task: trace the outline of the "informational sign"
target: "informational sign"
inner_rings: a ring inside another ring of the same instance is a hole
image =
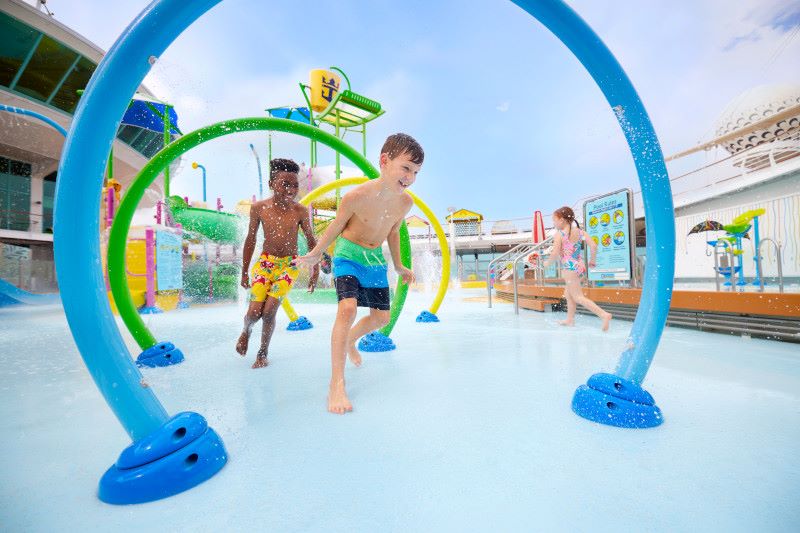
[[[182,241],[181,236],[167,231],[156,231],[156,260],[157,290],[161,291],[166,290],[183,289],[182,261]]]
[[[622,190],[587,201],[584,205],[584,219],[586,233],[597,245],[596,267],[588,267],[588,279],[592,281],[615,280],[630,280],[632,276],[633,216],[631,204],[631,190]]]

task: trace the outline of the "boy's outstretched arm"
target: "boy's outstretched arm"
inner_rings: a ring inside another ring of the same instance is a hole
[[[306,239],[308,247],[308,250],[312,250],[316,245],[316,241],[311,222],[311,216],[304,205],[299,208],[304,212],[304,216],[302,216],[300,225]],[[313,294],[319,275],[319,265],[314,263],[309,280],[308,287],[308,292]]]
[[[395,270],[401,277],[404,283],[409,284],[414,281],[414,275],[412,270],[405,267],[402,263],[400,255],[400,242],[399,229],[404,219],[401,219],[398,223],[393,226],[387,237],[387,242],[390,252]]]
[[[307,265],[316,265],[321,261],[323,252],[336,238],[344,229],[347,223],[353,215],[353,201],[349,193],[343,196],[335,218],[328,226],[314,247],[304,256],[298,257],[298,262]]]
[[[249,277],[249,268],[255,248],[257,235],[260,219],[257,212],[257,208],[253,205],[250,210],[250,215],[248,231],[243,248],[243,264],[241,276],[241,286],[245,288],[250,288]]]

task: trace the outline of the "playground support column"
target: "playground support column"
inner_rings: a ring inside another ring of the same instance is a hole
[[[752,283],[752,285],[757,286],[761,286],[761,262],[759,256],[760,233],[759,230],[759,217],[755,216],[753,219],[754,239],[755,237],[754,245],[755,255],[754,253],[755,269],[756,274],[755,278]]]
[[[272,169],[271,165],[272,159],[272,133],[271,130],[268,134],[268,150],[267,173],[268,184],[270,179]],[[259,199],[260,200],[264,198],[263,193]]]
[[[145,229],[145,244],[146,284],[145,305],[139,312],[143,314],[157,314],[163,312],[156,306],[156,287],[155,283],[156,278],[155,263],[155,234],[152,228]]]
[[[339,180],[341,176],[340,155],[337,150],[335,157],[335,180]],[[338,110],[333,112],[336,114],[335,127],[335,136],[340,139],[340,130]],[[336,205],[337,211],[340,204],[341,194],[340,190],[337,187],[336,194]]]
[[[172,107],[164,103],[164,116],[162,121],[164,126],[163,135],[163,143],[165,148],[170,143],[171,121],[169,112]],[[164,170],[164,195],[166,199],[170,196],[170,176],[169,165]]]

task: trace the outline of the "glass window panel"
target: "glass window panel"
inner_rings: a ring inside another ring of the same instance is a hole
[[[0,182],[4,183],[0,190],[0,211],[4,212],[2,229],[8,229],[22,231],[27,231],[29,227],[30,195],[30,179],[24,177],[8,174],[0,175]]]
[[[42,213],[42,222],[41,231],[47,233],[51,233],[53,226],[53,212],[55,188],[55,181],[44,181],[43,186]]]
[[[9,87],[19,68],[27,56],[40,32],[13,18],[4,13],[0,13],[0,84]]]
[[[14,89],[20,92],[42,101],[46,101],[58,83],[78,56],[77,53],[49,37],[44,36]]]
[[[163,138],[162,134],[155,134],[152,139],[150,143],[142,149],[142,154],[149,159],[153,157],[163,146]]]
[[[143,153],[145,147],[152,142],[154,136],[158,135],[153,132],[145,130],[142,134],[135,139],[132,146],[137,152]]]
[[[133,140],[142,130],[136,127],[127,125],[120,126],[117,136],[117,138],[126,143],[130,145]]]
[[[83,56],[78,62],[71,73],[67,78],[51,102],[52,105],[69,113],[73,113],[77,105],[79,98],[77,91],[84,90],[96,67],[94,63]]]

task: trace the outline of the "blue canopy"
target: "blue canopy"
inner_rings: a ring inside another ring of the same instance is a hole
[[[181,134],[178,125],[178,117],[174,108],[163,104],[140,100],[132,100],[122,120],[122,124],[136,126],[149,130],[157,132],[164,132],[164,126],[163,120],[165,108],[167,108],[169,113],[170,127],[171,134]]]
[[[272,117],[292,120],[307,124],[310,124],[310,113],[308,108],[304,107],[297,108],[293,107],[283,107],[279,108],[266,109],[267,111]]]

